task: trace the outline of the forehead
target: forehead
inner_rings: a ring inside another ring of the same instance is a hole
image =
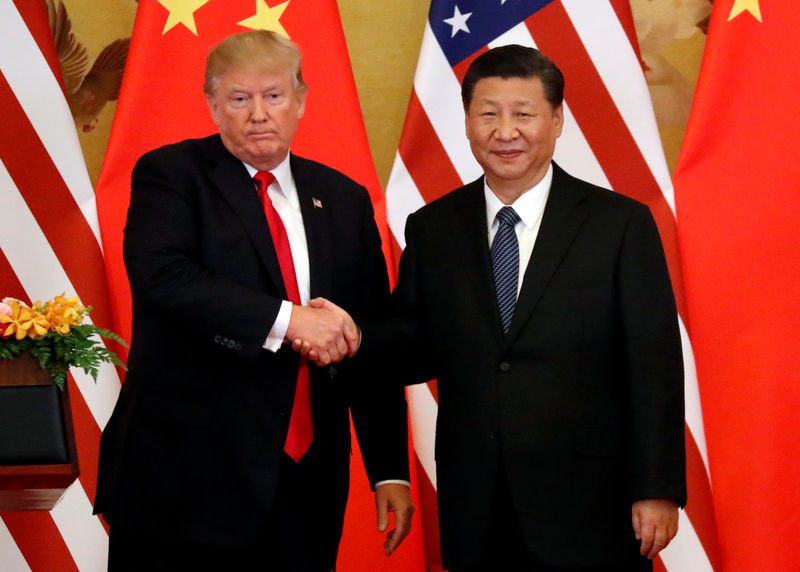
[[[476,83],[473,93],[472,103],[500,103],[515,102],[532,104],[546,102],[542,80],[538,77],[523,78],[517,77],[504,78],[496,76],[481,79]]]
[[[292,88],[294,85],[291,72],[285,69],[277,69],[273,70],[265,69],[254,69],[232,68],[222,74],[219,79],[221,91],[228,91],[240,89],[256,90],[257,91],[279,87],[287,87]]]

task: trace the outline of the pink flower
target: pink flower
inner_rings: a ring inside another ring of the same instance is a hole
[[[0,315],[11,315],[12,311],[11,307],[5,303],[0,303]],[[0,337],[5,337],[5,332],[10,324],[7,323],[0,323]]]

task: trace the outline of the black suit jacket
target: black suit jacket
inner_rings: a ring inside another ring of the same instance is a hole
[[[471,566],[480,552],[499,465],[503,463],[524,537],[531,551],[548,564],[568,566],[594,565],[620,558],[626,551],[637,551],[631,525],[631,503],[639,499],[670,498],[685,503],[682,360],[676,309],[657,228],[646,205],[575,179],[554,165],[554,177],[535,247],[528,266],[509,333],[503,334],[495,297],[488,243],[483,178],[423,207],[408,218],[398,284],[393,295],[394,320],[389,326],[364,324],[362,352],[381,356],[381,348],[400,348],[415,356],[413,372],[405,368],[406,382],[438,378],[438,413],[436,439],[437,482],[443,555],[446,568]]]
[[[147,527],[162,525],[192,541],[232,544],[247,542],[264,522],[275,500],[281,457],[295,391],[299,357],[286,345],[275,354],[262,348],[286,292],[264,213],[244,164],[229,153],[217,135],[160,148],[143,156],[133,170],[131,202],[125,231],[124,255],[133,297],[133,331],[128,372],[118,403],[102,437],[96,509],[112,523],[146,523]],[[388,280],[370,199],[365,189],[340,173],[315,162],[292,155],[291,168],[298,192],[308,244],[312,297],[325,296],[357,316],[372,317],[388,297]],[[311,365],[311,386],[315,439],[309,454],[319,475],[319,488],[331,499],[319,507],[320,533],[338,537],[348,487],[350,443],[349,412],[353,415],[370,482],[408,477],[405,402],[402,388],[365,390],[345,364],[322,369]]]

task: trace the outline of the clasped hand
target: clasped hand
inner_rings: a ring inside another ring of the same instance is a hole
[[[310,301],[308,306],[293,305],[289,326],[286,335],[287,341],[291,341],[293,349],[306,358],[321,366],[338,362],[347,357],[352,357],[358,349],[360,342],[360,331],[348,313],[333,303],[323,298],[315,298]]]

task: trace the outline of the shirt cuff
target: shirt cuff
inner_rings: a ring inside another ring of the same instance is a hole
[[[263,348],[274,353],[278,351],[283,343],[288,329],[291,315],[292,302],[284,300],[281,304],[280,308],[275,320],[266,340],[263,345]]]
[[[386,484],[401,484],[410,487],[410,482],[405,480],[393,479],[388,479],[390,480],[385,480],[375,483],[375,487],[377,488],[379,486]]]

